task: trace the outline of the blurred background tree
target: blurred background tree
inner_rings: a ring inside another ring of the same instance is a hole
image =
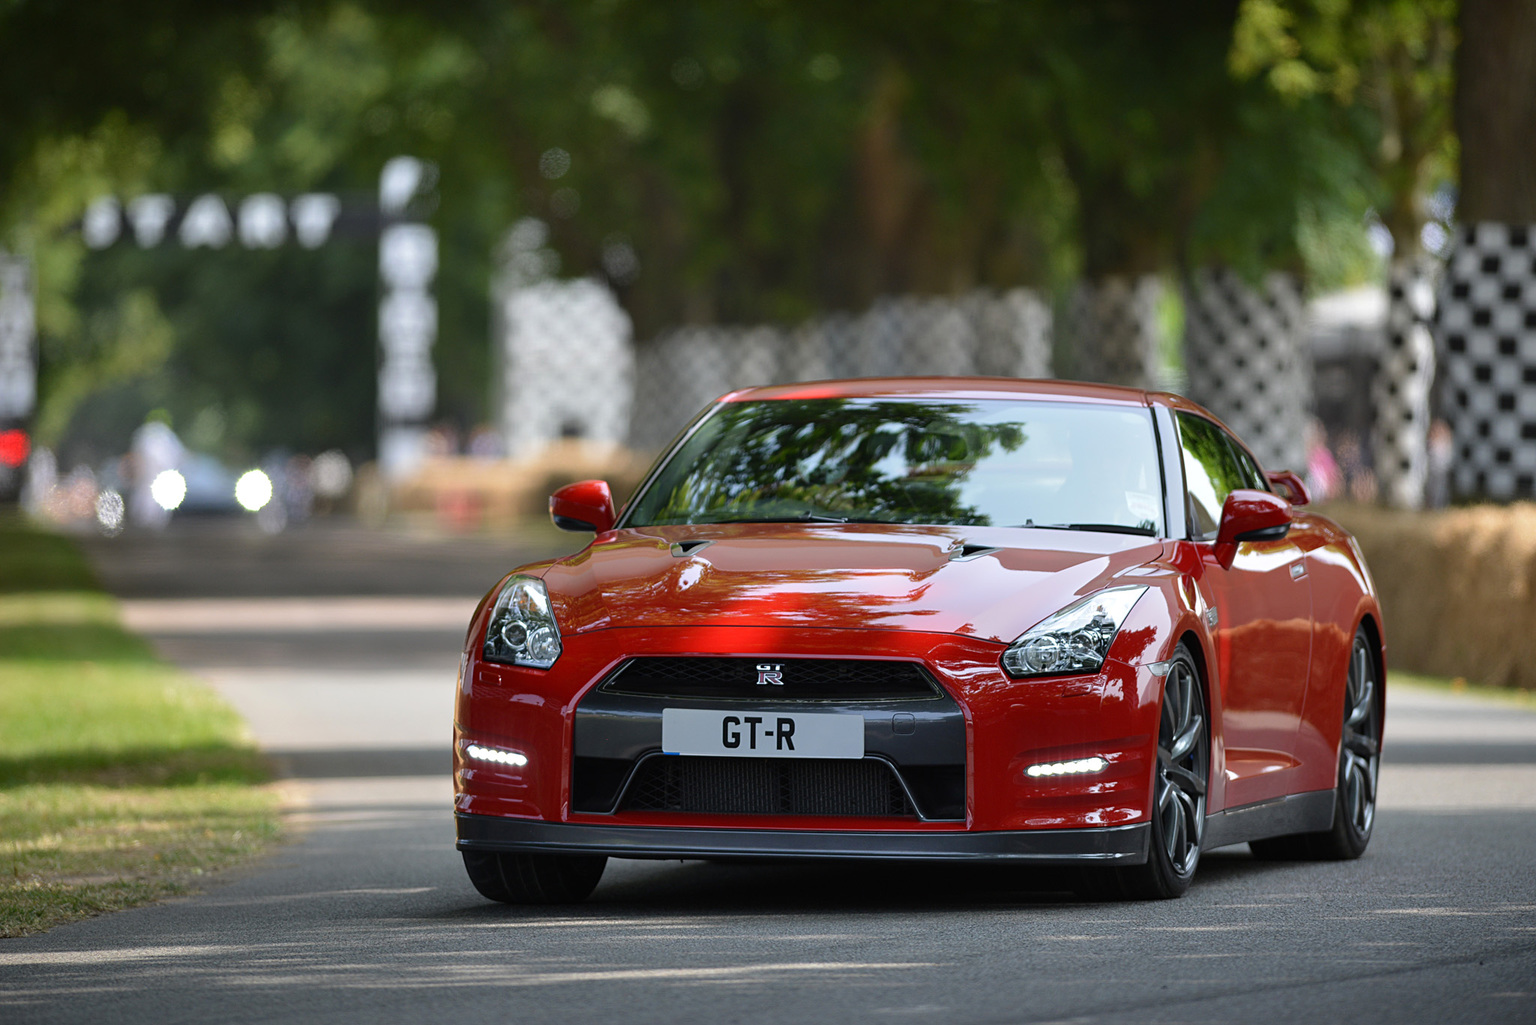
[[[872,5],[843,0],[742,3],[605,0],[429,5],[401,0],[294,6],[248,0],[223,4],[15,0],[0,16],[0,244],[30,252],[37,263],[44,381],[39,437],[87,460],[110,454],[149,408],[164,408],[196,444],[228,453],[341,446],[362,457],[372,449],[376,253],[366,240],[309,251],[86,250],[74,226],[98,194],[325,191],[370,198],[389,156],[412,153],[439,167],[439,414],[465,428],[487,417],[488,288],[498,244],[519,216],[545,219],[564,275],[599,274],[614,286],[643,340],[676,323],[792,321],[818,311],[863,309],[875,296],[1028,286],[1062,296],[1079,280],[1170,274],[1182,264],[1297,270],[1331,286],[1376,272],[1358,229],[1370,207],[1398,216],[1382,196],[1422,192],[1443,170],[1450,137],[1404,106],[1440,95],[1434,87],[1398,87],[1423,54],[1449,45],[1450,4],[1173,0]]]
[[[1398,258],[1411,258],[1421,252],[1421,236],[1431,213],[1425,203],[1438,189],[1453,180],[1457,146],[1452,124],[1453,62],[1456,37],[1457,0],[1357,0],[1353,3],[1319,0],[1244,0],[1231,47],[1231,67],[1240,80],[1262,76],[1278,96],[1295,105],[1318,96],[1331,97],[1346,111],[1360,115],[1366,144],[1359,151],[1372,167],[1379,219],[1391,235]]]

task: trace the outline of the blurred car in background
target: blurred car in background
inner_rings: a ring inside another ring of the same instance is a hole
[[[174,511],[177,516],[198,515],[234,515],[245,511],[236,499],[235,488],[239,475],[212,455],[187,451],[177,467],[185,481],[185,495]]]

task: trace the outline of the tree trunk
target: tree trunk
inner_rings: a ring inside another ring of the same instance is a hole
[[[1468,224],[1488,221],[1516,224],[1536,223],[1536,0],[1461,0],[1459,23],[1461,40],[1456,62],[1455,120],[1460,143],[1460,221]]]
[[[1158,335],[1156,314],[1163,283],[1154,275],[1144,275],[1134,278],[1114,276],[1079,283],[1072,293],[1067,318],[1068,338],[1072,347],[1072,374],[1085,380],[1142,388],[1156,387],[1158,376]]]
[[[1311,404],[1311,359],[1305,347],[1301,290],[1296,276],[1276,272],[1268,275],[1258,289],[1229,269],[1204,269],[1195,271],[1185,286],[1186,319],[1185,348],[1190,397],[1221,418],[1250,447],[1265,469],[1305,470],[1305,439]]]

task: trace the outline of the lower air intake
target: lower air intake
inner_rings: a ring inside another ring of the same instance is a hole
[[[620,810],[689,812],[721,814],[808,815],[863,817],[916,817],[916,812],[891,767],[878,759],[811,759],[777,760],[668,756],[647,757],[638,767],[620,802]]]

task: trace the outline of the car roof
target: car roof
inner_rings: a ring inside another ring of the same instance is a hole
[[[1048,379],[1028,379],[993,377],[889,377],[817,381],[741,389],[721,397],[721,402],[764,401],[791,399],[913,397],[954,399],[1029,398],[1146,406],[1163,399],[1177,398],[1134,388]]]

